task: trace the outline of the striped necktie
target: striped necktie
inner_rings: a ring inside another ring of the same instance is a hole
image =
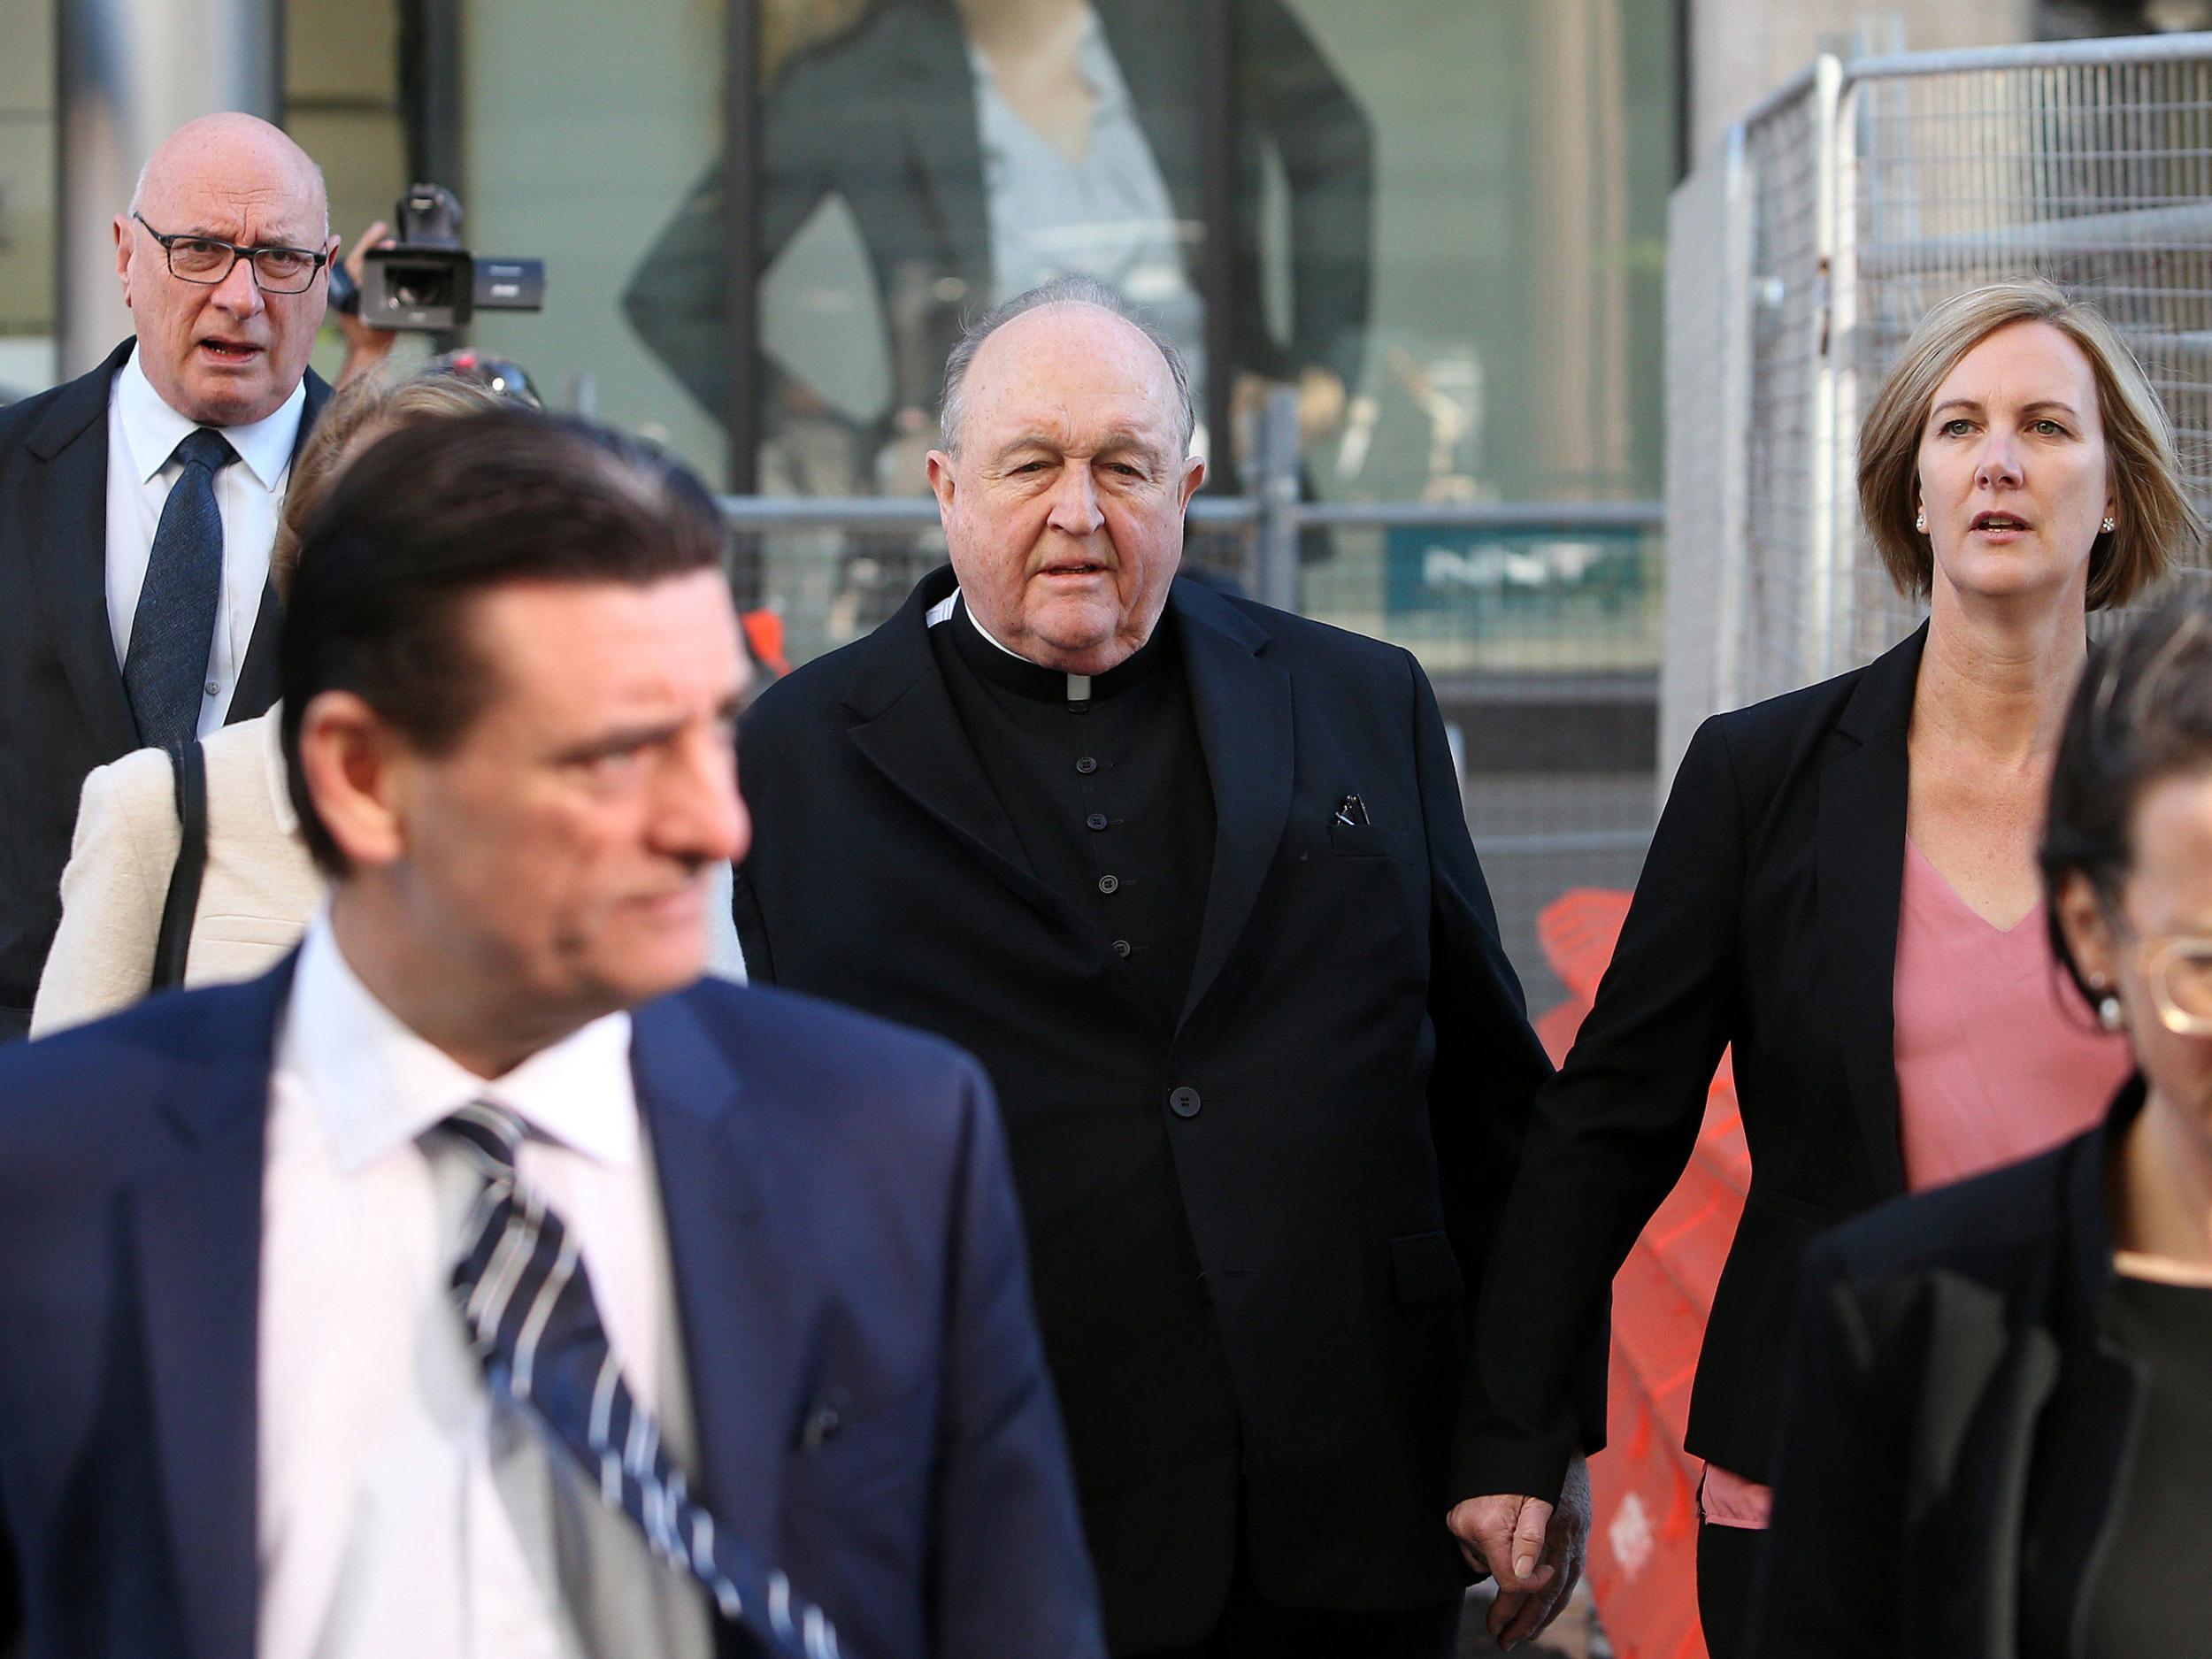
[[[440,1124],[485,1182],[468,1216],[450,1285],[492,1389],[531,1410],[597,1485],[603,1502],[628,1515],[662,1560],[701,1581],[724,1616],[778,1659],[838,1659],[835,1632],[822,1611],[798,1595],[783,1572],[717,1523],[687,1492],[685,1479],[665,1456],[657,1422],[634,1399],[606,1336],[577,1247],[558,1217],[516,1178],[516,1155],[526,1133],[519,1118],[498,1105],[476,1102]]]
[[[125,656],[122,675],[142,745],[168,747],[188,742],[197,733],[211,643],[219,611],[224,561],[224,531],[215,492],[216,474],[239,458],[222,432],[202,426],[184,437],[173,455],[182,465],[158,519]]]

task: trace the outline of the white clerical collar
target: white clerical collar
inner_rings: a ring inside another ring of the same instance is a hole
[[[926,612],[926,626],[933,627],[951,618],[961,605],[962,591],[956,585],[949,595]],[[1007,656],[1025,663],[1031,662],[997,640],[976,616],[972,607],[964,607],[965,613],[971,625],[983,640]],[[1087,702],[1091,696],[1091,676],[1066,674],[1066,699],[1071,703]],[[1044,665],[1031,663],[1033,667]]]
[[[134,475],[141,483],[149,482],[169,463],[177,447],[198,425],[168,405],[144,374],[139,349],[133,349],[117,376],[116,395]],[[257,422],[219,428],[242,462],[265,490],[273,492],[284,479],[299,434],[305,399],[303,380],[274,412]]]
[[[604,1016],[534,1055],[498,1079],[480,1079],[408,1028],[367,989],[347,962],[334,937],[326,904],[310,925],[300,950],[277,1065],[303,1080],[326,1126],[341,1171],[354,1171],[419,1136],[465,1103],[487,1100],[512,1110],[537,1133],[605,1164],[626,1167],[638,1156],[638,1122],[630,1062],[631,1019],[626,1011]]]

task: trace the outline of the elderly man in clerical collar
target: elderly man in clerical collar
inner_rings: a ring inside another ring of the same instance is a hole
[[[1468,1355],[1466,1287],[1478,1281],[1533,1092],[1549,1071],[1500,943],[1433,694],[1406,652],[1179,579],[1185,508],[1199,483],[1187,377],[1171,344],[1098,283],[1071,278],[1023,296],[975,326],[948,363],[941,447],[928,462],[951,557],[879,630],[770,687],[740,731],[756,840],[736,882],[735,916],[752,974],[937,1032],[976,1053],[997,1085],[1030,1237],[1040,1313],[1117,1655],[1434,1657],[1450,1653],[1468,1568],[1444,1518],[1471,1492],[1454,1466],[1455,1430],[1480,1409]],[[1582,1517],[1564,1505],[1546,1593],[1500,1598],[1516,1636],[1537,1627],[1572,1582]]]

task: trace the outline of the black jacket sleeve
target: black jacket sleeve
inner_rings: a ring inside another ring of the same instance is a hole
[[[1731,1034],[1737,999],[1737,938],[1744,873],[1740,803],[1724,726],[1708,720],[1693,741],[1669,795],[1610,965],[1564,1067],[1539,1099],[1528,1146],[1490,1260],[1480,1302],[1476,1349],[1486,1415],[1463,1434],[1458,1457],[1469,1494],[1517,1493],[1555,1500],[1572,1452],[1600,1448],[1585,1418],[1587,1355],[1603,1335],[1611,1280],[1642,1228],[1684,1171],[1701,1125],[1709,1085]]]
[[[1471,1289],[1482,1282],[1538,1092],[1551,1074],[1550,1064],[1527,1021],[1524,993],[1501,941],[1495,912],[1467,826],[1458,781],[1434,694],[1417,664],[1408,658],[1414,692],[1416,760],[1432,870],[1430,1018],[1437,1045],[1429,1083],[1430,1119],[1454,1249]],[[1591,1432],[1602,1437],[1604,1391],[1602,1345],[1584,1380],[1584,1403],[1595,1415]],[[1463,1417],[1475,1412],[1479,1373],[1471,1372]]]

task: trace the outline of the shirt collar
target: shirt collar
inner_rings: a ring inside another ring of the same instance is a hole
[[[335,939],[326,905],[311,923],[301,949],[278,1065],[305,1083],[343,1172],[355,1172],[425,1133],[460,1106],[477,1101],[490,1101],[517,1114],[536,1133],[605,1164],[626,1168],[638,1157],[638,1121],[629,1058],[631,1021],[627,1012],[604,1016],[536,1054],[498,1079],[480,1079],[408,1028],[370,992],[348,964]]]
[[[955,649],[972,672],[1015,693],[1039,701],[1076,703],[1110,697],[1151,677],[1169,661],[1167,640],[1173,628],[1164,611],[1151,636],[1123,662],[1096,676],[1079,676],[1035,664],[1003,644],[984,626],[957,588],[926,616],[930,626],[950,622]]]
[[[134,476],[142,483],[150,482],[168,465],[178,445],[198,425],[176,411],[161,397],[143,371],[139,349],[133,349],[118,374],[116,396]],[[285,477],[298,437],[304,408],[305,390],[303,379],[277,411],[259,421],[219,428],[243,464],[265,489],[273,492]]]

